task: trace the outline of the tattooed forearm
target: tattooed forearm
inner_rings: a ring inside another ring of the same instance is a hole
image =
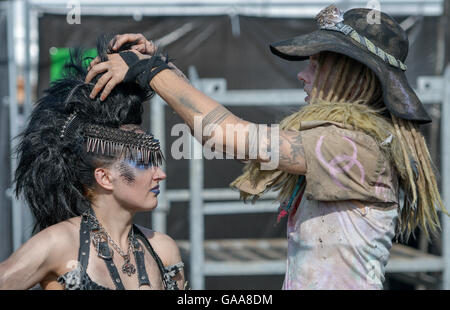
[[[302,143],[301,134],[298,132],[282,131],[280,135],[280,162],[285,166],[298,165],[299,163],[304,161],[304,156],[305,156],[303,147]]]
[[[180,77],[184,79],[187,83],[190,83],[189,79],[185,76],[183,72],[176,67],[172,62],[169,62],[168,64],[172,71]]]
[[[182,97],[180,97],[179,100],[182,105],[186,107],[193,112],[198,114],[202,114],[202,112],[198,110],[196,106],[194,104],[193,105],[189,99]]]
[[[220,125],[228,116],[233,114],[228,110],[220,105],[211,111],[205,116],[204,117],[202,121],[202,129],[205,130],[205,129],[208,125],[212,125],[214,126],[208,128],[210,133],[212,133],[216,127]]]

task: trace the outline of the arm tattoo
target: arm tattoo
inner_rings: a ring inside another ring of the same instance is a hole
[[[217,126],[221,124],[229,115],[232,115],[230,111],[220,105],[211,111],[203,118],[202,123],[202,129],[204,130],[208,125],[212,124],[214,126],[212,127],[210,132],[212,133],[216,127]]]
[[[181,104],[189,109],[195,113],[200,114],[202,114],[203,113],[199,111],[195,105],[193,105],[189,99],[182,97],[179,98]]]
[[[284,146],[281,145],[284,143],[288,144],[289,154],[286,154],[286,152],[281,152],[280,156],[280,160],[284,162],[287,165],[295,165],[299,163],[299,158],[304,158],[305,154],[304,153],[304,148],[303,148],[301,135],[299,132],[295,132],[289,133],[283,132],[280,136],[280,148]]]
[[[175,74],[182,78],[188,83],[190,83],[189,79],[185,76],[183,72],[176,67],[172,62],[169,62],[168,65]]]

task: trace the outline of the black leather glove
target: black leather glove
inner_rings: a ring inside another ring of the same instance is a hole
[[[134,82],[138,84],[142,89],[153,91],[149,85],[151,80],[161,71],[166,69],[170,69],[168,62],[168,56],[165,61],[160,57],[162,56],[157,55],[141,60],[139,60],[138,56],[134,53],[130,51],[124,51],[119,53],[123,60],[125,61],[129,68],[124,78],[123,82]]]

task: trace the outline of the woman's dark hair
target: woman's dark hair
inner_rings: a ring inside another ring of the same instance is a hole
[[[93,155],[86,152],[85,141],[80,124],[72,126],[70,136],[60,137],[62,128],[70,115],[77,110],[77,124],[86,123],[96,124],[116,128],[125,124],[141,125],[143,109],[142,104],[150,95],[135,84],[124,83],[117,85],[106,99],[102,102],[98,96],[94,99],[90,99],[89,95],[100,75],[87,85],[84,81],[87,74],[87,59],[83,58],[81,49],[73,49],[70,60],[63,69],[63,78],[51,83],[50,88],[46,90],[44,96],[38,100],[32,112],[27,126],[23,133],[17,137],[20,139],[17,150],[18,166],[15,174],[16,196],[23,195],[33,214],[36,222],[35,230],[42,230],[49,226],[79,215],[88,207],[90,202],[87,196],[87,191],[95,185],[94,171],[101,163],[108,164],[107,158],[98,155]],[[102,61],[107,60],[108,44],[112,36],[101,36],[97,41],[97,51]],[[121,50],[129,48],[125,46]]]

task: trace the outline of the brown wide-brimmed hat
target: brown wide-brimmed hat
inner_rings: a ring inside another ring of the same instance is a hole
[[[431,119],[413,89],[409,84],[405,75],[406,66],[404,63],[407,56],[409,44],[406,33],[392,17],[382,12],[363,8],[351,9],[343,14],[333,4],[321,11],[316,17],[320,29],[314,32],[270,44],[270,49],[276,55],[288,60],[296,61],[308,59],[312,55],[325,51],[330,51],[346,55],[366,65],[376,74],[382,86],[384,102],[389,111],[396,117],[421,123],[429,123]]]

